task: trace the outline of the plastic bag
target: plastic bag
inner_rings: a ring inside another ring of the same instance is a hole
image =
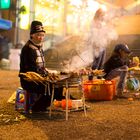
[[[138,79],[133,77],[132,77],[128,79],[127,80],[127,88],[130,90],[134,90],[138,91],[140,88],[140,83]]]

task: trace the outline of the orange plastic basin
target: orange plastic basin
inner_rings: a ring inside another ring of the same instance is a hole
[[[116,82],[114,80],[110,81],[111,80],[106,81],[108,80],[94,79],[96,80],[92,80],[86,81],[84,82],[83,87],[84,94],[86,99],[91,100],[112,100],[114,95],[115,95],[116,87],[115,88]]]

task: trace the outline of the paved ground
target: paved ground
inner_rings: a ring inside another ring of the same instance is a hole
[[[89,102],[85,102],[91,107],[87,112],[87,118],[82,111],[76,112],[70,112],[68,121],[65,120],[65,113],[63,112],[54,111],[50,120],[48,113],[44,114],[40,114],[32,115],[25,116],[15,111],[14,104],[7,103],[7,101],[12,94],[19,86],[18,71],[8,71],[0,70],[0,140],[140,140],[140,103],[139,99],[134,99],[133,101],[129,101],[126,99],[119,99],[111,101],[106,101],[94,102],[96,101]]]

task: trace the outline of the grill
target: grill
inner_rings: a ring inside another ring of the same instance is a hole
[[[68,86],[71,86],[77,85],[81,84],[82,80],[82,77],[80,76],[74,76],[64,75],[66,76],[62,75],[61,74],[60,78],[61,79],[53,83],[56,85],[61,86],[67,87],[66,86],[70,87]]]
[[[54,82],[53,85],[53,89],[52,93],[51,102],[49,116],[51,117],[52,108],[54,96],[54,88],[60,86],[62,86],[66,88],[66,120],[68,120],[68,114],[69,110],[68,107],[69,93],[70,95],[69,90],[69,88],[73,88],[79,86],[81,83],[82,85],[82,77],[80,76],[70,76],[66,75],[68,76],[62,76],[59,81]],[[85,100],[84,94],[82,91],[83,94],[83,100],[82,98],[84,110],[85,116],[86,116]],[[82,88],[80,89],[82,90]]]

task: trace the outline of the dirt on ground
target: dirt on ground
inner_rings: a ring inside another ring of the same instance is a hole
[[[18,71],[12,71],[0,70],[0,140],[140,140],[140,99],[135,99],[131,101],[127,99],[120,99],[109,101],[90,101],[86,101],[86,104],[90,106],[90,109],[87,110],[87,115],[86,117],[83,111],[77,111],[69,112],[67,122],[65,119],[65,111],[52,111],[52,117],[50,118],[48,113],[44,113],[36,114],[25,115],[16,111],[15,110],[15,104],[6,103],[10,97],[16,90],[20,85],[18,75]]]

